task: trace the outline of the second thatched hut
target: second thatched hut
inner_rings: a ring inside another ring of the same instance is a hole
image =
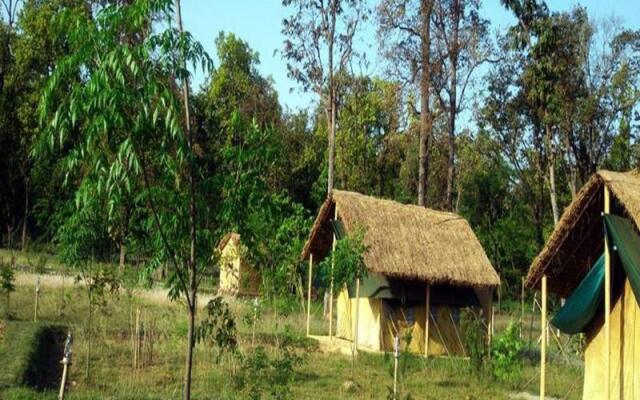
[[[368,275],[360,282],[354,282],[346,288],[335,288],[334,292],[338,294],[336,328],[330,321],[329,335],[355,342],[356,347],[385,351],[392,350],[394,337],[411,340],[402,346],[410,351],[430,355],[466,355],[464,335],[459,328],[461,308],[471,306],[482,310],[489,332],[492,324],[491,301],[493,291],[501,282],[467,221],[458,215],[366,196],[358,193],[336,190],[322,205],[302,254],[304,259],[317,263],[329,255],[334,242],[337,228],[348,234],[358,228],[364,229],[364,243],[367,248],[364,259]],[[356,286],[360,287],[357,299]]]

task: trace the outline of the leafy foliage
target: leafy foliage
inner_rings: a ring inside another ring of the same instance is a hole
[[[0,267],[0,292],[8,297],[15,289],[15,277],[14,273],[13,268],[9,263],[5,264],[3,263]]]
[[[290,387],[296,378],[295,370],[305,360],[284,340],[274,355],[270,355],[264,347],[258,346],[243,358],[242,365],[239,372],[234,378],[234,385],[243,392],[247,399],[255,400],[264,399],[284,400],[292,398]]]
[[[519,381],[521,377],[523,366],[521,352],[524,347],[523,341],[519,338],[519,330],[517,324],[511,322],[503,332],[495,337],[492,343],[491,356],[491,361],[492,371],[495,378],[505,382],[514,383]]]
[[[335,250],[330,253],[323,261],[319,263],[318,269],[326,285],[326,287],[333,276],[334,287],[340,288],[346,285],[350,285],[358,279],[362,279],[366,276],[367,272],[364,262],[364,255],[368,248],[364,243],[365,229],[361,227],[357,227],[352,232],[341,239],[337,240]]]
[[[238,351],[237,334],[235,319],[226,302],[221,297],[217,296],[208,302],[205,308],[206,315],[198,328],[195,339],[199,342],[205,342],[217,350],[216,361],[219,361],[222,356],[226,353],[234,354]]]

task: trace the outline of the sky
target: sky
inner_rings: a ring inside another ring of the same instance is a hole
[[[185,0],[182,2],[184,26],[203,44],[216,63],[214,41],[220,31],[232,32],[249,44],[251,48],[259,53],[261,63],[258,69],[263,76],[272,78],[281,103],[291,109],[303,109],[312,105],[314,98],[312,94],[301,93],[296,83],[287,76],[286,63],[278,52],[282,46],[281,21],[291,12],[282,6],[281,0]],[[570,10],[574,5],[579,4],[587,8],[590,18],[598,20],[613,17],[619,18],[625,28],[640,29],[640,16],[637,0],[588,0],[583,1],[565,0],[549,0],[547,3],[551,11]],[[383,75],[385,62],[378,57],[376,44],[375,27],[370,25],[365,27],[356,40],[359,51],[367,53],[367,58],[370,62],[369,73]],[[500,4],[500,0],[485,0],[482,4],[482,13],[491,23],[491,29],[501,31],[514,23],[514,18]],[[194,84],[199,87],[206,79],[201,72],[195,72]],[[375,5],[378,0],[371,0],[371,4]]]

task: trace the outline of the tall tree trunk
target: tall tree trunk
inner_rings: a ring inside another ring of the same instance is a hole
[[[422,71],[420,85],[421,109],[420,141],[419,150],[418,205],[425,206],[426,192],[428,188],[429,164],[429,152],[432,129],[432,116],[430,110],[431,67],[430,62],[430,25],[432,9],[432,0],[421,0],[421,57]]]
[[[30,188],[29,179],[25,179],[25,198],[24,211],[22,227],[21,248],[22,251],[25,251],[26,247],[27,235],[27,223],[29,212],[29,196]]]
[[[549,163],[548,170],[548,174],[550,194],[550,200],[552,208],[553,217],[554,221],[554,225],[557,225],[559,218],[559,213],[557,201],[557,195],[555,173],[555,152],[553,146],[553,141],[551,127],[547,125],[545,129],[546,129],[546,139]]]
[[[119,266],[120,272],[123,272],[125,268],[126,254],[126,245],[123,240],[122,240],[119,247]]]
[[[332,193],[334,185],[335,155],[335,151],[336,107],[336,101],[333,87],[329,91],[333,94],[330,94],[330,108],[329,117],[330,115],[328,138],[328,164],[327,187],[327,194],[330,196]],[[333,86],[333,83],[330,85]]]
[[[330,17],[331,21],[327,38],[328,46],[328,83],[329,99],[328,104],[329,108],[328,135],[328,164],[327,187],[327,195],[331,196],[334,184],[335,147],[336,111],[336,92],[334,74],[334,61],[333,57],[334,39],[336,20],[336,0],[330,0]]]
[[[191,300],[189,301],[187,306],[188,312],[188,326],[187,351],[185,363],[184,391],[183,398],[185,400],[189,400],[191,397],[191,384],[192,376],[193,356],[195,341],[195,319],[196,315],[195,296],[195,291],[189,290],[188,296]]]
[[[550,199],[551,203],[554,222],[554,226],[558,223],[559,219],[559,213],[557,201],[556,183],[555,178],[555,167],[553,162],[550,162],[549,169],[549,175],[550,195]]]
[[[453,210],[453,191],[455,176],[456,137],[457,96],[457,73],[458,61],[459,43],[460,1],[456,0],[453,3],[453,8],[452,12],[453,16],[453,36],[449,51],[449,55],[451,70],[449,100],[448,147],[449,145],[447,182],[446,199],[446,206],[449,210]]]
[[[182,84],[182,91],[185,122],[185,128],[189,150],[190,151],[188,163],[189,199],[190,252],[188,263],[188,271],[189,279],[187,291],[188,323],[187,351],[185,363],[184,388],[183,397],[184,400],[190,400],[191,396],[191,388],[193,361],[193,352],[195,340],[195,326],[197,282],[196,249],[196,212],[195,189],[195,174],[193,162],[193,140],[190,121],[189,94],[189,81],[187,76],[184,76]],[[175,0],[178,29],[180,33],[183,33],[183,29],[181,13],[181,0]],[[182,66],[186,71],[186,56],[182,53]]]
[[[577,192],[577,169],[575,164],[575,160],[572,159],[572,151],[571,142],[569,137],[570,133],[567,133],[564,138],[565,156],[567,165],[569,169],[568,184],[572,197],[572,199],[575,199]]]

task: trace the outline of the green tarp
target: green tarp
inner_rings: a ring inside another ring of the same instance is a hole
[[[575,334],[583,331],[596,314],[599,308],[602,306],[604,297],[604,254],[602,254],[582,281],[555,316],[551,322],[556,327],[566,334]]]
[[[601,310],[604,302],[604,255],[602,255],[556,315],[551,322],[556,327],[565,333],[572,334],[583,332],[599,310]],[[627,278],[628,278],[637,301],[640,297],[640,237],[629,220],[609,214],[604,214],[604,229],[611,247],[612,265],[621,265]]]
[[[628,278],[637,301],[640,299],[640,237],[636,232],[632,223],[627,219],[608,214],[604,218],[607,234],[615,246],[615,254],[621,262],[627,277]]]

